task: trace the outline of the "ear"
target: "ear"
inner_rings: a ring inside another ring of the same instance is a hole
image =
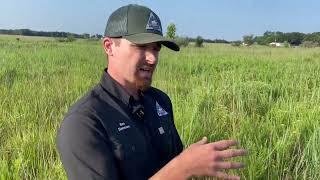
[[[113,55],[112,48],[113,41],[112,40],[110,37],[107,37],[103,38],[103,46],[106,54],[108,54],[108,56],[112,56]]]

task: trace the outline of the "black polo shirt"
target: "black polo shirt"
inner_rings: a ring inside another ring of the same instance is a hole
[[[75,103],[66,115],[58,131],[57,140],[57,146],[62,162],[67,174],[68,179],[77,180],[106,179],[115,180],[119,179],[142,180],[149,178],[183,150],[183,146],[174,124],[172,106],[169,97],[161,91],[152,87],[141,93],[140,101],[136,101],[113,79],[109,75],[105,70],[99,83],[83,97]]]

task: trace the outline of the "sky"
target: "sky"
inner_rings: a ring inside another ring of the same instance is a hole
[[[175,23],[177,30],[177,35],[183,36],[194,37],[199,35],[207,39],[241,40],[244,35],[261,35],[266,31],[299,32],[307,33],[320,32],[320,0],[183,0],[94,0],[0,0],[0,29],[20,29],[24,28],[41,31],[60,31],[76,33],[80,34],[85,33],[94,34],[98,33],[103,35],[107,19],[113,11],[122,6],[129,4],[137,4],[146,6],[152,9],[161,19],[164,32],[169,23]]]

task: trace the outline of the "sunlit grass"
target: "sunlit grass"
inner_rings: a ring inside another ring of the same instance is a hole
[[[176,125],[186,147],[206,135],[211,141],[233,138],[240,141],[240,146],[247,148],[250,152],[249,157],[240,159],[247,163],[247,168],[239,171],[230,172],[240,174],[245,179],[319,179],[320,152],[318,147],[320,143],[320,49],[286,48],[271,48],[259,46],[249,47],[232,47],[228,45],[212,45],[206,44],[204,48],[185,47],[180,53],[172,52],[164,48],[161,52],[160,60],[153,84],[168,93],[173,103]],[[66,179],[55,146],[55,135],[64,114],[74,102],[99,81],[103,69],[106,63],[106,58],[99,42],[85,42],[59,43],[53,40],[40,39],[36,41],[20,39],[19,41],[12,37],[0,37],[0,179]]]

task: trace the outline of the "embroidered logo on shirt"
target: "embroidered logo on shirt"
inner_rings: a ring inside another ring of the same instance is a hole
[[[126,124],[122,122],[120,123],[119,124],[120,128],[119,126],[118,129],[119,132],[126,129],[130,128],[130,125],[126,125]]]
[[[158,31],[162,33],[161,24],[159,19],[151,12],[149,16],[149,17],[146,27],[147,30],[153,30]]]
[[[160,116],[160,117],[168,114],[168,112],[167,112],[161,107],[157,101],[156,102],[156,108],[158,116]]]

